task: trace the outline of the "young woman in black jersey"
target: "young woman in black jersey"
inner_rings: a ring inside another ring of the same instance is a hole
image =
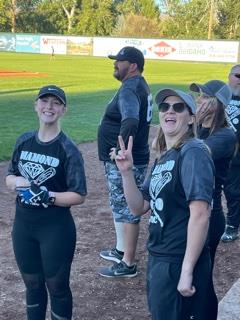
[[[144,184],[141,191],[137,188],[132,171],[133,164],[132,159],[132,139],[130,139],[126,150],[123,140],[119,137],[121,149],[115,157],[116,162],[122,175],[125,195],[130,208],[135,215],[143,215],[150,209],[148,249],[149,253],[147,276],[147,294],[150,313],[153,320],[187,320],[192,319],[205,320],[206,293],[210,274],[210,258],[206,243],[214,180],[214,167],[209,151],[204,143],[194,137],[194,127],[196,106],[191,96],[179,90],[163,89],[156,95],[156,102],[159,109],[160,127],[158,136],[155,143],[159,155],[156,160],[149,177]]]
[[[66,96],[62,89],[53,85],[49,85],[40,89],[35,105],[35,110],[39,119],[39,130],[25,133],[18,138],[9,167],[6,182],[8,189],[17,191],[16,210],[12,234],[14,254],[26,288],[27,320],[44,320],[46,316],[46,310],[49,292],[51,308],[51,319],[56,320],[63,319],[67,320],[72,318],[72,296],[69,284],[70,271],[76,243],[76,229],[70,210],[71,206],[83,203],[87,192],[83,158],[77,147],[61,130],[60,121],[66,110]]]
[[[234,154],[236,143],[236,138],[233,130],[229,126],[226,117],[225,110],[231,98],[231,90],[225,83],[219,80],[211,80],[204,84],[198,84],[194,83],[190,85],[190,89],[198,94],[196,97],[197,107],[198,137],[204,141],[211,151],[211,155],[213,159],[215,167],[215,185],[213,197],[213,204],[211,214],[209,230],[209,244],[212,267],[213,272],[215,254],[220,240],[225,228],[225,219],[222,204],[222,195],[223,189],[229,170],[230,162]],[[218,311],[218,302],[213,283],[213,279],[211,279],[210,287],[208,291],[208,310],[206,320],[216,320]]]

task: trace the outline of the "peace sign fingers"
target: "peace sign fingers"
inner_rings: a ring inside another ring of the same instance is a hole
[[[122,136],[119,135],[118,138],[119,145],[122,152],[122,153],[125,152],[126,148],[125,150],[125,144],[123,140]]]
[[[133,138],[134,137],[130,136],[128,142],[127,151],[131,153],[132,153],[133,142]]]
[[[120,150],[119,150],[115,159],[117,165],[120,171],[123,172],[130,171],[128,170],[132,169],[133,163],[132,154],[133,138],[131,135],[129,138],[128,144],[126,149],[124,141],[121,135],[120,137],[119,135],[118,139]]]
[[[127,150],[126,150],[124,141],[123,140],[122,136],[118,136],[119,145],[122,152],[123,154],[126,151],[131,153],[132,151],[133,142],[133,138],[134,137],[130,136],[128,142]]]

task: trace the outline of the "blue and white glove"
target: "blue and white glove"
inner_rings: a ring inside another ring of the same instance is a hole
[[[36,184],[35,182],[31,182],[31,186],[29,187],[17,187],[16,190],[18,193],[19,198],[21,203],[37,207],[43,206],[41,207],[47,208],[50,203],[49,202],[49,197],[50,199],[49,193],[46,187],[41,186],[41,187]]]

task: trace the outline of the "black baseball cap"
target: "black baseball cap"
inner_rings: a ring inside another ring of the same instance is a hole
[[[115,60],[122,61],[127,61],[131,63],[136,63],[138,67],[138,68],[142,73],[144,66],[144,57],[142,52],[138,49],[134,47],[128,46],[127,46],[123,48],[116,54],[118,55],[108,55],[108,58]]]
[[[189,87],[191,91],[195,92],[199,92],[201,91],[206,94],[210,96],[215,97],[221,102],[222,102],[224,106],[227,106],[231,98],[232,94],[230,87],[224,82],[220,80],[210,80],[204,84],[192,83]]]
[[[191,95],[181,90],[177,90],[169,88],[166,88],[159,91],[156,96],[155,101],[157,105],[161,104],[167,97],[172,96],[176,96],[183,100],[185,103],[190,109],[193,115],[196,114],[196,105],[194,100]]]
[[[49,85],[41,88],[36,99],[41,98],[46,95],[52,95],[56,97],[65,105],[66,105],[66,97],[65,93],[61,88],[54,85]]]

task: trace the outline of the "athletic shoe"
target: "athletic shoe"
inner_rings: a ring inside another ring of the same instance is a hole
[[[113,261],[118,263],[121,262],[121,261],[123,257],[123,253],[120,253],[115,247],[114,249],[101,251],[100,254],[101,257],[106,260]]]
[[[231,242],[237,239],[238,237],[238,228],[235,227],[230,225],[226,225],[226,228],[224,233],[221,238],[221,241],[224,242]]]
[[[99,275],[109,278],[119,278],[126,277],[128,278],[137,276],[137,265],[135,264],[129,267],[124,261],[120,261],[122,262],[112,265],[114,266],[108,267],[104,267],[99,270]]]

